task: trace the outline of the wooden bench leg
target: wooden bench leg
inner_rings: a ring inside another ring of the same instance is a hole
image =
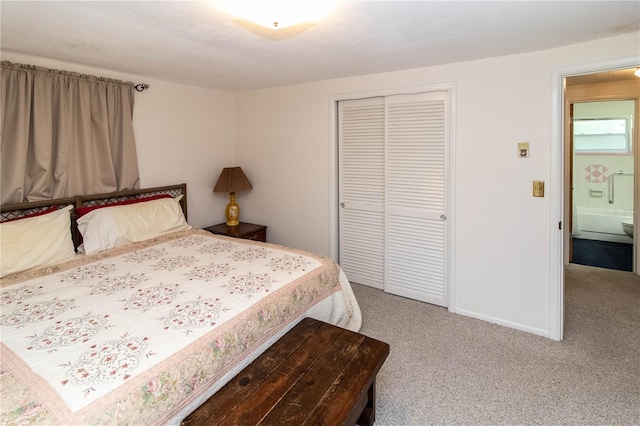
[[[368,396],[367,403],[362,412],[358,420],[357,424],[360,426],[372,426],[375,421],[375,403],[376,395],[375,388],[376,380],[374,379],[372,383],[367,392]]]

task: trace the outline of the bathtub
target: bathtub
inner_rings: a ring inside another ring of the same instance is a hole
[[[623,220],[632,220],[634,214],[630,211],[616,210],[607,210],[578,207],[577,212],[573,219],[573,237],[587,239],[616,242],[628,243],[632,243],[633,239],[625,234],[621,224]]]

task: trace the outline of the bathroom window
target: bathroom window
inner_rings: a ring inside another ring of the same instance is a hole
[[[619,118],[621,119],[600,119],[574,120],[574,147],[576,152],[589,153],[631,153],[631,119]]]

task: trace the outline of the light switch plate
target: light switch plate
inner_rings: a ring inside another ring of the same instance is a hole
[[[533,181],[533,196],[536,197],[544,197],[544,181]]]
[[[518,145],[518,157],[521,158],[528,158],[529,156],[529,143],[527,142],[519,142]]]

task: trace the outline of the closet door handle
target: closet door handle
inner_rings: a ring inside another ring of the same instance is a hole
[[[446,221],[447,218],[446,215],[442,214],[440,217],[441,222],[442,221]]]
[[[339,204],[341,205],[340,206],[343,208],[345,207],[345,203],[343,202]]]

